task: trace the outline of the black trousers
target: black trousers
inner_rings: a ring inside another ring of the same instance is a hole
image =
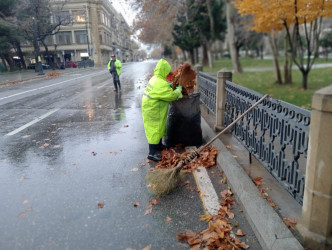
[[[117,88],[121,89],[120,80],[118,75],[117,72],[112,72],[113,80],[113,82],[115,89],[119,89]]]

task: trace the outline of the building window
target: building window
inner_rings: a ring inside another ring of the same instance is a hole
[[[100,44],[103,44],[103,40],[102,33],[103,32],[99,31],[99,38]]]
[[[54,19],[54,23],[69,24],[71,20],[69,11],[59,11],[61,12],[57,12],[53,15]]]
[[[75,35],[76,43],[81,44],[87,43],[87,31],[85,30],[81,31],[75,31]]]
[[[56,34],[56,38],[57,44],[72,44],[72,35],[71,31],[68,31],[64,32],[60,32]]]
[[[79,23],[86,22],[87,18],[86,11],[82,10],[73,10],[72,12],[73,20],[74,22]]]
[[[48,35],[45,39],[45,43],[48,45],[53,45],[54,44],[53,35],[49,36]]]

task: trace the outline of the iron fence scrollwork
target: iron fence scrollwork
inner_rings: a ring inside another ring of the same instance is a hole
[[[303,201],[306,160],[308,148],[310,120],[310,111],[298,107],[283,101],[269,98],[249,113],[231,129],[232,133],[240,140],[250,153],[254,155],[263,165],[284,187],[301,205]],[[229,124],[259,99],[262,95],[254,91],[237,85],[229,81],[226,81],[226,96],[225,119],[225,127]]]

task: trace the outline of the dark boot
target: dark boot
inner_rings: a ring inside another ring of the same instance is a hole
[[[158,144],[149,144],[149,153],[147,158],[150,160],[158,162],[161,161],[161,158],[157,153]]]

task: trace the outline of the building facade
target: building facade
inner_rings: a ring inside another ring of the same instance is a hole
[[[47,54],[44,47],[40,46],[41,55],[44,62],[55,61],[62,62],[79,61],[87,59],[92,59],[96,65],[104,65],[108,63],[111,54],[116,54],[118,59],[122,61],[131,61],[133,57],[133,53],[132,46],[133,42],[130,38],[131,33],[130,28],[121,14],[116,11],[109,0],[72,0],[68,1],[62,0],[51,0],[53,14],[50,18],[52,23],[57,23],[61,21],[60,31],[56,35],[48,36],[45,41],[48,49]],[[21,47],[25,53],[26,57],[34,58],[34,50],[32,44],[27,44]]]

